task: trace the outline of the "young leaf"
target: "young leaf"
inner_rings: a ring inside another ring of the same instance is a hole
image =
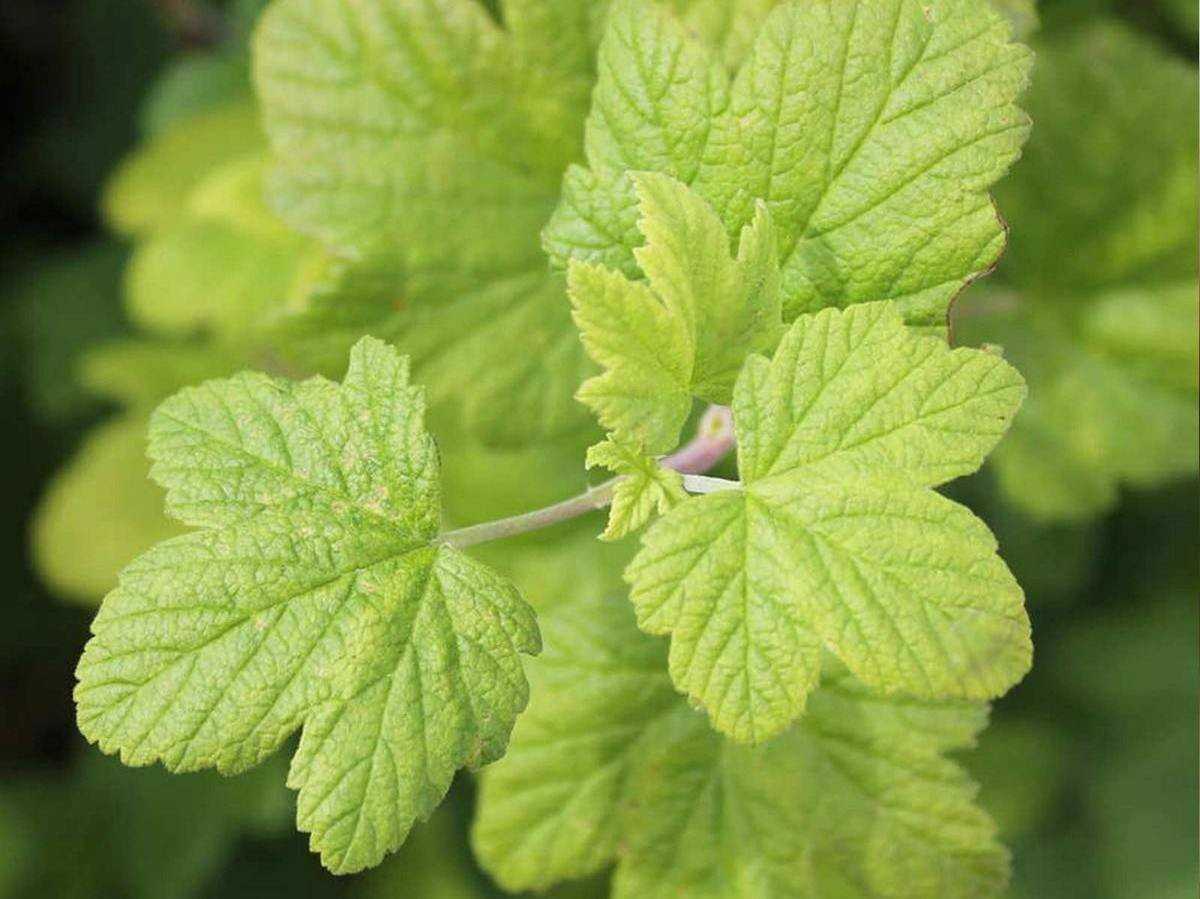
[[[752,220],[759,199],[769,206],[779,245],[785,319],[826,307],[887,298],[897,301],[908,322],[941,330],[950,300],[968,283],[994,264],[1004,244],[1004,228],[986,192],[1017,157],[1029,124],[1014,102],[1027,80],[1032,54],[1009,41],[1009,25],[982,0],[867,0],[785,3],[768,17],[752,50],[731,81],[709,52],[664,10],[630,0],[615,4],[598,60],[599,78],[587,127],[587,170],[571,168],[564,179],[562,200],[543,237],[546,248],[560,263],[579,258],[636,274],[632,170],[660,171],[688,184],[715,206],[731,236]]]
[[[681,475],[676,471],[662,467],[635,447],[611,438],[589,448],[586,460],[587,468],[602,466],[620,475],[612,499],[607,526],[600,539],[617,540],[642,527],[656,511],[661,515],[686,498]]]
[[[183,391],[162,405],[152,419],[150,451],[172,515],[200,529],[158,545],[127,567],[93,623],[93,634],[78,665],[76,695],[79,727],[88,738],[132,766],[161,761],[172,770],[241,771],[259,762],[302,725],[304,730],[288,780],[298,791],[298,821],[330,870],[342,874],[373,865],[402,842],[414,820],[429,816],[460,766],[485,764],[499,756],[528,693],[518,654],[537,652],[540,640],[532,612],[511,583],[463,554],[434,542],[440,522],[436,449],[423,427],[421,390],[408,384],[407,362],[383,343],[366,338],[355,347],[342,385],[315,379],[296,384],[249,373]]]
[[[722,404],[728,403],[736,376],[747,353],[772,350],[781,330],[777,267],[771,224],[761,203],[754,221],[742,231],[737,258],[732,258],[723,225],[706,202],[682,184],[667,176],[648,174],[635,177],[641,215],[639,227],[647,242],[633,252],[649,283],[635,282],[616,272],[585,263],[571,264],[568,289],[587,351],[606,371],[584,383],[577,396],[595,411],[602,425],[621,438],[643,444],[647,452],[660,453],[674,449],[695,397]]]
[[[974,785],[943,753],[971,745],[987,714],[983,704],[886,698],[866,689],[832,661],[810,703],[809,713],[787,733],[761,748],[737,747],[716,734],[674,692],[663,670],[664,646],[639,632],[620,601],[589,599],[544,615],[545,655],[530,666],[534,699],[516,726],[507,756],[483,775],[472,841],[482,864],[507,890],[543,889],[560,880],[584,876],[615,862],[614,898],[694,896],[727,899],[840,895],[904,899],[932,896],[995,896],[1006,881],[1007,860],[988,817],[973,804]]]
[[[925,697],[985,698],[1000,695],[1024,674],[1030,663],[1029,625],[1020,589],[997,554],[993,535],[971,513],[928,488],[977,469],[1006,429],[1025,392],[1021,377],[996,355],[964,348],[950,350],[941,339],[911,334],[892,303],[870,303],[799,318],[770,360],[750,357],[736,386],[733,407],[743,488],[689,499],[654,524],[626,573],[640,626],[651,633],[672,635],[670,665],[675,684],[707,708],[717,728],[742,742],[760,742],[779,733],[799,715],[818,678],[821,646],[828,646],[860,680],[876,689]]]

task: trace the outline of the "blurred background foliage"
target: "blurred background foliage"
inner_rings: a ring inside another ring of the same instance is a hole
[[[238,779],[126,769],[82,745],[72,721],[72,671],[94,609],[125,561],[177,528],[162,516],[160,492],[145,478],[144,433],[149,410],[181,386],[248,367],[338,373],[343,341],[305,332],[304,311],[338,302],[339,324],[354,333],[358,299],[386,296],[387,272],[348,271],[274,217],[262,199],[265,151],[250,84],[248,40],[263,0],[6,0],[0,11],[0,70],[11,111],[0,168],[0,322],[9,351],[0,356],[0,399],[17,435],[6,476],[8,593],[0,640],[0,897],[350,896],[449,899],[496,896],[466,847],[473,785],[462,777],[447,802],[380,870],[347,880],[325,876],[291,825],[292,807],[279,760]],[[1011,229],[1010,248],[996,273],[968,290],[954,307],[955,340],[999,344],[1030,379],[1030,401],[990,467],[952,489],[989,521],[1028,595],[1037,651],[1033,673],[999,705],[977,751],[966,756],[1014,854],[1014,897],[1169,899],[1197,894],[1197,654],[1200,523],[1197,481],[1197,3],[1181,0],[994,0],[1039,52],[1035,83],[1025,103],[1036,123],[1025,157],[996,194]],[[448,516],[465,524],[579,490],[586,433],[527,448],[499,450],[474,444],[448,420],[434,422],[445,451]],[[614,591],[626,550],[595,542],[596,521],[485,549],[543,606],[573,591]],[[556,890],[557,899],[605,895],[599,880]]]

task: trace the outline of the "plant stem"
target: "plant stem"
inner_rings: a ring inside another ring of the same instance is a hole
[[[701,475],[685,474],[683,478],[683,486],[689,493],[698,494],[704,494],[727,490],[739,489],[742,484],[738,481]]]
[[[618,478],[612,478],[570,499],[533,511],[445,532],[439,538],[442,543],[459,548],[529,532],[578,517],[605,507],[610,503]]]
[[[574,497],[537,510],[445,532],[439,536],[440,543],[459,548],[534,531],[602,509],[611,503],[619,476],[597,485]],[[735,439],[732,416],[728,407],[711,405],[706,410],[698,426],[696,435],[688,444],[660,460],[660,464],[684,475],[684,486],[689,492],[704,493],[738,488],[739,482],[703,476],[733,448]]]

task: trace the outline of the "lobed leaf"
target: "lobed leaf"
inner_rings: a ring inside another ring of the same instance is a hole
[[[648,173],[635,178],[641,213],[639,228],[647,242],[634,252],[649,281],[633,281],[616,272],[586,263],[571,264],[568,289],[585,348],[606,371],[584,383],[577,396],[595,412],[602,425],[621,438],[643,444],[649,453],[662,453],[674,449],[695,397],[725,405],[731,399],[733,382],[748,353],[772,349],[781,331],[777,271],[770,219],[761,205],[752,224],[743,229],[736,259],[731,255],[724,228],[709,205],[677,180]]]
[[[661,515],[686,498],[682,477],[679,472],[658,465],[656,461],[644,455],[637,447],[610,438],[589,448],[586,459],[587,468],[602,466],[619,475],[612,498],[607,527],[601,536],[601,540],[617,540],[642,527],[656,511]]]
[[[975,350],[950,350],[942,340],[909,332],[892,303],[870,303],[799,318],[770,360],[751,356],[739,378],[733,401],[742,489],[688,499],[651,526],[626,574],[640,627],[651,633],[671,635],[670,667],[676,685],[707,709],[716,727],[741,742],[759,743],[783,731],[801,712],[819,677],[821,647],[827,647],[863,682],[878,690],[932,698],[955,697],[979,699],[1000,695],[1024,674],[1030,663],[1029,625],[1020,588],[996,553],[995,538],[973,514],[927,488],[976,469],[1007,428],[1025,392],[1020,376],[998,356]]]
[[[613,897],[812,897],[834,895],[870,897],[993,896],[1003,891],[1008,860],[986,815],[973,804],[975,788],[961,769],[942,754],[969,746],[987,717],[984,705],[965,702],[935,702],[879,696],[831,662],[811,699],[809,713],[785,734],[761,747],[739,747],[723,739],[681,701],[662,672],[663,645],[639,632],[620,603],[589,598],[544,615],[545,654],[531,666],[534,700],[515,728],[508,755],[483,775],[472,841],[485,868],[508,890],[544,889],[562,879],[584,876],[615,862]]]
[[[330,870],[345,874],[374,864],[401,843],[414,821],[432,812],[459,766],[485,764],[501,754],[513,722],[528,696],[518,654],[537,652],[540,640],[532,612],[513,585],[478,562],[435,542],[440,515],[436,448],[423,426],[421,391],[408,383],[407,362],[379,340],[358,343],[341,386],[318,378],[295,384],[249,373],[185,390],[160,406],[151,423],[152,474],[166,489],[169,512],[199,529],[158,545],[128,566],[102,606],[78,668],[75,695],[81,732],[132,766],[160,761],[176,772],[212,767],[228,774],[258,764],[299,727],[304,732],[288,779],[299,792],[298,821]]]
[[[986,192],[1017,157],[1028,131],[1028,118],[1014,105],[1029,76],[1030,51],[1009,41],[1009,26],[982,0],[813,2],[781,4],[769,15],[745,61],[731,80],[711,53],[665,10],[625,0],[616,4],[599,55],[599,77],[587,126],[587,170],[572,167],[564,178],[562,199],[543,237],[553,259],[594,261],[636,275],[632,170],[658,171],[687,183],[715,207],[731,236],[752,220],[757,202],[765,201],[775,224],[779,248],[785,320],[819,308],[892,298],[912,325],[941,329],[952,297],[995,263],[1004,245],[1004,228]]]

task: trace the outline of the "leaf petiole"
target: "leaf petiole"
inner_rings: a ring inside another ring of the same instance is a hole
[[[442,543],[459,549],[482,543],[514,536],[548,527],[606,507],[610,504],[619,478],[611,478],[574,497],[537,510],[444,532],[438,539]],[[660,465],[683,473],[684,488],[693,493],[706,493],[740,487],[740,482],[702,476],[734,448],[735,439],[732,415],[726,406],[710,405],[701,418],[694,438],[675,452],[661,459]]]

